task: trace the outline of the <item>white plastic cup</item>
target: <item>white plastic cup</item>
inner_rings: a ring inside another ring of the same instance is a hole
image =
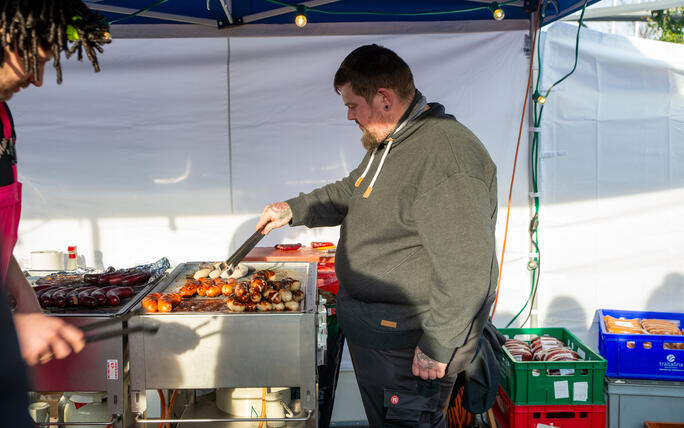
[[[46,402],[34,402],[29,405],[29,413],[30,415],[36,423],[44,423],[49,422],[50,414],[50,404]]]

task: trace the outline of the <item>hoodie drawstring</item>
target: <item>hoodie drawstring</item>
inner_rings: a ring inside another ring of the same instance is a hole
[[[363,195],[363,198],[368,198],[372,191],[375,183],[377,179],[394,140],[392,136],[396,137],[407,124],[422,114],[423,110],[427,105],[426,99],[417,89],[414,99],[397,126],[384,141],[388,144],[384,151],[376,171],[371,182]],[[374,159],[374,157],[380,146],[378,146],[372,153],[367,165],[364,171],[355,183],[355,187],[359,187],[369,171]]]
[[[372,164],[375,154],[377,153],[378,147],[376,147],[372,153],[366,168],[362,174],[357,180],[355,184],[355,187],[359,187],[369,170]]]
[[[387,146],[384,151],[376,171],[371,182],[366,190],[363,195],[363,198],[368,198],[372,191],[375,183],[377,179],[394,140],[391,138],[387,138]],[[372,162],[372,156],[371,159]],[[369,164],[370,166],[370,161]],[[365,176],[365,171],[364,174]]]

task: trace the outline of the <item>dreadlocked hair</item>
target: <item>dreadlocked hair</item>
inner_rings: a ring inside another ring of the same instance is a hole
[[[2,49],[0,49],[0,67],[5,63],[5,46],[11,51],[16,48],[19,56],[23,59],[25,67],[29,67],[35,79],[39,79],[38,49],[42,48],[51,52],[53,57],[53,65],[56,70],[58,84],[62,82],[62,72],[60,62],[60,55],[63,51],[67,59],[76,52],[79,62],[83,57],[83,50],[91,62],[95,71],[100,72],[96,51],[103,53],[102,45],[110,42],[109,26],[103,15],[92,11],[79,0],[4,0],[0,17],[0,36]]]

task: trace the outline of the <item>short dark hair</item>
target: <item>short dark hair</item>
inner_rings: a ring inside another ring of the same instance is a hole
[[[412,72],[407,64],[393,51],[377,44],[358,47],[343,60],[334,77],[334,90],[340,94],[340,88],[349,82],[354,93],[365,98],[369,103],[379,88],[394,89],[403,100],[412,100],[415,94],[415,89]]]
[[[1,41],[0,58],[0,67],[5,63],[5,46],[11,50],[15,49],[23,60],[26,68],[32,71],[34,78],[38,78],[38,46],[49,51],[53,54],[53,64],[57,72],[57,82],[62,83],[62,72],[60,64],[60,52],[64,52],[67,59],[76,52],[79,60],[83,57],[84,49],[96,72],[100,70],[95,50],[103,52],[102,45],[111,41],[108,24],[104,16],[92,11],[80,0],[5,0],[0,15],[0,37]]]

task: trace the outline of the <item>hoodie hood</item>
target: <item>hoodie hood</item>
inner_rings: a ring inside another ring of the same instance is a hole
[[[368,173],[374,160],[375,155],[382,150],[382,156],[374,174],[366,190],[363,195],[363,198],[368,198],[379,175],[386,158],[392,147],[398,145],[412,134],[424,124],[424,119],[431,117],[443,116],[453,118],[453,116],[445,114],[444,108],[441,104],[435,103],[428,104],[425,97],[420,91],[416,90],[415,96],[406,111],[399,120],[393,131],[386,137],[384,141],[373,150],[366,168],[356,182],[354,186],[359,187]],[[430,108],[424,112],[425,107],[429,105]]]

